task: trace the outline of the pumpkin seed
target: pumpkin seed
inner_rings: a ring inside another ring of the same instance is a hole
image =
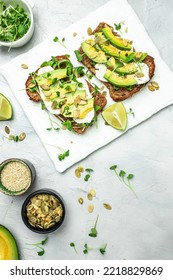
[[[21,67],[24,69],[28,69],[28,66],[25,64],[21,64]]]
[[[52,103],[51,107],[53,110],[57,109],[57,106],[58,104],[56,100],[55,99]]]
[[[82,205],[84,201],[82,197],[78,198],[79,205],[80,203]]]
[[[152,83],[151,81],[151,85],[157,89],[159,89],[159,87],[158,83],[153,81]]]
[[[10,134],[10,128],[7,126],[5,126],[5,129],[4,129],[6,133],[6,134]]]
[[[34,88],[36,85],[36,83],[32,82],[31,82],[29,86],[30,89]]]
[[[78,118],[80,114],[80,110],[79,109],[75,109],[73,112],[73,118]]]
[[[40,86],[44,91],[49,91],[50,89],[49,85],[46,85],[44,84]]]
[[[94,209],[94,205],[93,204],[89,204],[91,205],[88,205],[88,212],[91,213],[92,213]]]
[[[138,74],[137,72],[135,76],[139,78],[144,77],[144,73],[140,72],[138,72]]]
[[[88,26],[87,33],[89,36],[92,35],[92,29],[89,27]]]
[[[96,191],[93,189],[92,190],[91,188],[90,193],[93,197],[96,195]]]
[[[92,194],[90,193],[88,193],[87,196],[88,200],[92,200],[93,198]]]
[[[21,135],[20,133],[18,137],[19,141],[23,141],[26,137],[26,133],[24,132],[21,133]]]
[[[154,86],[150,85],[148,85],[148,89],[153,92],[154,91],[156,90]]]
[[[112,209],[111,205],[107,204],[108,203],[103,203],[104,208],[108,210],[111,210]]]

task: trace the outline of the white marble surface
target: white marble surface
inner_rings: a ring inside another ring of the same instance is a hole
[[[63,197],[66,203],[67,212],[66,219],[61,229],[50,235],[45,248],[45,253],[42,257],[38,257],[36,251],[33,247],[25,244],[42,240],[45,236],[40,235],[30,232],[23,223],[20,216],[21,207],[26,195],[18,197],[8,197],[2,194],[0,196],[0,222],[11,230],[16,238],[22,259],[150,259],[173,259],[173,247],[172,243],[173,233],[173,223],[172,218],[173,206],[172,202],[173,198],[172,180],[173,150],[173,132],[172,128],[173,120],[173,107],[169,106],[145,122],[141,124],[110,144],[91,155],[80,163],[85,167],[93,168],[94,172],[91,180],[86,183],[83,179],[77,179],[74,174],[76,164],[61,175],[57,172],[42,145],[39,139],[18,103],[12,95],[9,87],[0,75],[0,92],[4,92],[11,99],[14,110],[14,117],[8,124],[16,134],[24,131],[28,134],[25,141],[18,143],[14,143],[0,137],[0,161],[12,157],[26,158],[34,164],[37,172],[37,178],[31,191],[42,188],[49,187],[58,191]],[[47,36],[56,34],[59,30],[78,20],[108,1],[85,1],[81,0],[69,1],[47,1],[35,0],[34,12],[35,16],[35,34],[27,46],[19,49],[13,49],[9,52],[4,48],[0,47],[0,65],[9,61],[13,58],[43,41]],[[152,0],[146,1],[129,0],[159,51],[162,57],[173,71],[171,62],[173,56],[172,15],[173,5],[172,1]],[[133,185],[138,196],[137,200],[127,187],[120,183],[109,168],[112,164],[117,164],[119,168],[135,174]],[[87,195],[82,190],[87,191],[93,187],[96,191],[97,195],[93,202],[96,210],[90,215],[87,211],[88,202],[85,198],[85,204],[81,206],[77,201],[78,197]],[[99,212],[98,231],[98,238],[94,239],[88,237],[88,233],[95,220]],[[83,255],[83,247],[86,242],[95,249],[91,251],[87,255]],[[107,242],[107,253],[103,256],[96,249]],[[112,211],[105,210],[102,205],[103,201],[109,203],[113,207]],[[75,242],[78,254],[69,246],[69,242]],[[0,129],[4,128],[7,122],[0,122]],[[166,80],[165,82],[165,95],[166,93]]]

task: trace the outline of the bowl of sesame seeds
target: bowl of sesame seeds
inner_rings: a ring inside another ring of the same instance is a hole
[[[7,195],[20,195],[24,193],[30,188],[34,181],[36,174],[35,168],[34,167],[28,160],[24,159],[11,158],[4,161],[0,164],[0,192],[1,192]]]

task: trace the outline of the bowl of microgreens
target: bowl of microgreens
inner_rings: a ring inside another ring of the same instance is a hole
[[[15,48],[20,47],[26,44],[31,38],[33,34],[34,30],[34,20],[32,8],[34,7],[34,5],[31,1],[31,0],[0,0],[0,45],[3,46],[11,48]]]

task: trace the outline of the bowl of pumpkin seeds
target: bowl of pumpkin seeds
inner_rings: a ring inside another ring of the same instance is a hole
[[[25,200],[22,207],[21,213],[24,224],[31,230],[37,233],[44,234],[50,233],[53,232],[59,228],[62,224],[64,220],[65,216],[65,206],[63,200],[59,194],[53,190],[47,189],[41,189],[39,190],[34,192],[29,195]]]

